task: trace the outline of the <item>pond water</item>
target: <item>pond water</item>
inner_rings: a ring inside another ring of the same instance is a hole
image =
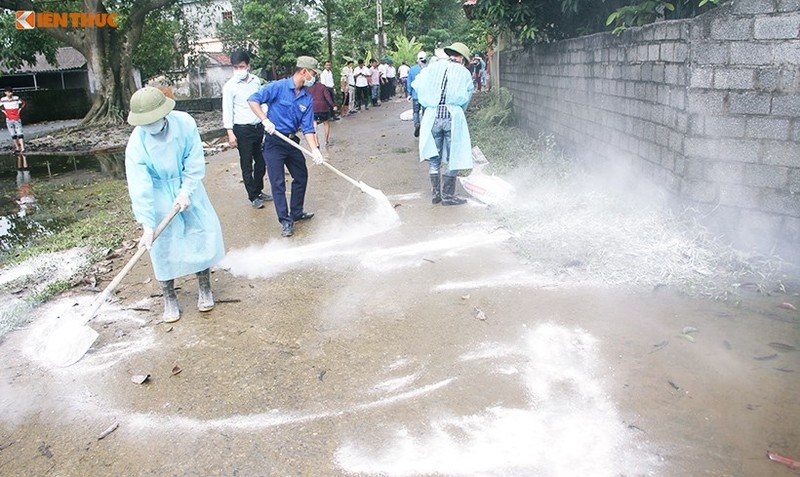
[[[15,246],[24,245],[36,238],[51,233],[68,224],[65,219],[47,210],[43,210],[40,204],[40,197],[53,187],[87,179],[87,174],[94,177],[124,178],[124,152],[115,153],[88,155],[0,155],[0,254]]]

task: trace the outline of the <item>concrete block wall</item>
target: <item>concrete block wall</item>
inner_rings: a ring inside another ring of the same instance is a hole
[[[500,57],[500,83],[514,93],[514,107],[520,123],[532,130],[553,133],[563,145],[592,158],[627,163],[644,178],[664,188],[687,205],[697,208],[710,228],[741,248],[777,252],[791,261],[800,262],[800,2],[793,0],[736,0],[697,18],[659,23],[627,31],[619,36],[604,33],[543,45],[527,51],[503,52]]]

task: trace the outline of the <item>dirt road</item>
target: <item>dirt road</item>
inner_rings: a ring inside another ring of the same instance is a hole
[[[214,476],[465,475],[474,476],[795,475],[792,470],[766,459],[768,449],[800,459],[800,337],[797,312],[775,306],[798,296],[745,296],[738,307],[680,296],[668,290],[636,294],[622,289],[562,285],[542,278],[511,250],[514,231],[498,225],[497,211],[474,202],[458,208],[430,205],[426,166],[418,163],[410,125],[397,119],[408,103],[394,102],[334,123],[330,163],[387,194],[401,222],[375,207],[373,199],[321,167],[312,167],[306,209],[318,215],[296,227],[294,238],[282,239],[273,209],[252,210],[245,198],[234,150],[210,157],[205,184],[223,224],[228,255],[213,277],[218,308],[203,316],[195,310],[196,282],[191,276],[178,281],[184,317],[172,326],[160,322],[161,305],[148,263],[142,262],[92,324],[101,336],[83,360],[69,368],[53,368],[42,351],[58,322],[85,309],[92,297],[78,292],[47,305],[27,328],[9,334],[0,347],[0,475],[37,476],[141,475]],[[152,375],[144,385],[130,382],[135,374]],[[100,441],[97,436],[116,422],[119,427]]]

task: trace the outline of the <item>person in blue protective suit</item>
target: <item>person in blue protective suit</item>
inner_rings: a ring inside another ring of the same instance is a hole
[[[464,113],[475,90],[471,75],[465,66],[466,59],[470,57],[469,47],[458,41],[443,49],[450,61],[440,60],[425,68],[413,82],[412,86],[418,97],[420,105],[424,108],[419,145],[420,161],[429,161],[429,171],[432,188],[432,203],[436,204],[440,202],[444,205],[459,205],[467,201],[455,195],[456,178],[460,170],[471,169],[473,165],[470,134]],[[440,169],[443,161],[448,162],[447,171],[440,177]]]
[[[248,98],[251,109],[261,121],[266,133],[262,150],[278,220],[281,225],[281,236],[286,237],[292,236],[295,222],[311,219],[315,214],[304,211],[304,201],[308,178],[308,170],[302,152],[273,134],[276,130],[296,143],[301,141],[296,131],[301,130],[311,150],[313,162],[320,165],[324,162],[315,130],[312,97],[308,90],[315,82],[316,76],[321,72],[317,60],[308,56],[298,56],[294,73],[291,77],[269,83]],[[291,194],[291,203],[287,205],[284,167],[292,177]],[[267,114],[262,109],[261,104],[268,104]]]
[[[220,223],[202,183],[205,172],[205,160],[199,132],[194,120],[189,114],[173,110],[176,101],[166,97],[158,88],[146,87],[135,92],[131,98],[128,122],[135,127],[128,141],[125,160],[127,180],[134,216],[144,230],[138,245],[149,250],[155,276],[162,288],[164,300],[164,322],[174,322],[180,318],[180,309],[174,287],[174,278],[196,272],[199,284],[198,309],[204,312],[213,309],[214,301],[210,285],[210,267],[222,259],[225,253]],[[153,237],[155,227],[177,205],[181,210],[155,241]]]

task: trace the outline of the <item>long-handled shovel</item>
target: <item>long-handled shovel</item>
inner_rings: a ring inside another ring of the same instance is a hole
[[[94,301],[88,311],[79,322],[73,323],[58,330],[58,333],[51,337],[46,352],[51,361],[55,364],[63,367],[72,365],[82,358],[98,337],[98,333],[88,325],[107,298],[111,295],[122,280],[131,270],[147,250],[141,246],[124,267],[106,287],[103,291]],[[154,241],[181,210],[177,204],[171,211],[160,223],[154,231]]]
[[[387,197],[380,190],[370,187],[362,181],[357,181],[338,170],[327,162],[323,162],[322,164],[332,171],[369,195],[383,202],[391,207],[391,205]],[[274,134],[311,158],[312,156],[311,152],[293,141],[278,131],[275,131]]]

